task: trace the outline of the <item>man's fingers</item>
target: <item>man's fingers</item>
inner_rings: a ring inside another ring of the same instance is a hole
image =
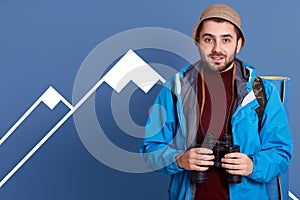
[[[214,162],[212,161],[199,160],[195,160],[193,164],[199,166],[210,166],[214,165]]]
[[[243,168],[243,166],[242,165],[238,165],[230,164],[223,163],[222,166],[223,168],[233,170],[238,170]]]
[[[179,167],[189,170],[191,170],[204,171],[208,169],[208,167],[213,165],[214,164],[213,159],[214,161],[214,156],[212,150],[203,148],[193,148],[189,150],[183,153],[182,153],[176,157],[176,161]]]
[[[253,163],[252,159],[247,156],[246,154],[240,153],[228,153],[230,154],[226,154],[222,160],[222,167],[225,168],[228,173],[236,175],[241,175],[246,176],[252,173],[253,171]]]
[[[200,148],[193,148],[195,149],[191,149],[188,155],[187,155],[189,159],[194,160],[199,160],[210,161],[214,159],[214,155],[211,153],[213,153],[212,150],[208,149]]]
[[[232,158],[238,159],[243,157],[244,155],[244,154],[237,152],[233,153],[229,153],[224,156],[224,158],[229,158],[227,159]]]
[[[211,149],[203,148],[194,148],[198,154],[213,154],[213,151]]]
[[[224,163],[228,163],[238,165],[238,164],[242,164],[242,160],[238,159],[231,159],[223,158],[221,161]]]

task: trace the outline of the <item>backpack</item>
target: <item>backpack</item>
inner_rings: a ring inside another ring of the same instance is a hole
[[[259,104],[259,107],[255,109],[258,116],[258,126],[259,134],[261,129],[262,123],[262,119],[266,105],[267,101],[265,88],[261,78],[260,77],[256,77],[252,85],[253,90],[256,98]],[[267,189],[267,193],[270,200],[281,200],[283,199],[282,194],[282,189],[280,181],[280,177],[278,176],[271,181],[266,184]]]

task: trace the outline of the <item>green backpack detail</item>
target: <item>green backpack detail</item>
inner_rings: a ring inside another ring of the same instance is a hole
[[[262,126],[262,120],[264,112],[267,102],[267,100],[265,88],[261,78],[260,77],[256,77],[252,85],[253,90],[256,98],[259,104],[259,107],[255,109],[258,116],[258,126],[259,134]],[[280,177],[279,176],[275,178],[270,182],[266,184],[268,196],[270,200],[282,200],[282,189],[280,181]]]

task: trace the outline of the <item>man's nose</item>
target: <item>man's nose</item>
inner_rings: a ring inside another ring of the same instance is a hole
[[[217,40],[214,41],[213,50],[215,52],[220,52],[221,50],[221,41]]]

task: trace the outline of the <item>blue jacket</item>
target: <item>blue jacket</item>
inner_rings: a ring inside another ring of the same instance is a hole
[[[267,102],[262,120],[262,125],[260,133],[258,131],[258,117],[255,110],[259,105],[252,89],[252,83],[256,75],[255,69],[249,65],[236,59],[237,70],[235,83],[237,88],[237,96],[231,121],[232,129],[232,133],[234,144],[240,146],[240,151],[246,154],[253,159],[254,168],[253,173],[243,178],[241,184],[229,184],[229,191],[230,199],[234,200],[249,199],[258,199],[263,200],[268,199],[266,188],[266,183],[281,175],[287,170],[292,155],[292,142],[288,125],[286,114],[275,86],[263,78],[267,98]],[[174,200],[192,200],[195,191],[195,187],[191,182],[191,172],[178,167],[176,163],[176,156],[184,152],[189,148],[195,145],[197,129],[199,124],[199,116],[197,112],[197,108],[198,104],[196,90],[197,92],[198,73],[201,66],[200,62],[186,67],[167,81],[157,97],[150,113],[145,130],[145,135],[141,149],[142,156],[149,167],[154,170],[158,170],[171,175],[169,190],[169,199]]]

